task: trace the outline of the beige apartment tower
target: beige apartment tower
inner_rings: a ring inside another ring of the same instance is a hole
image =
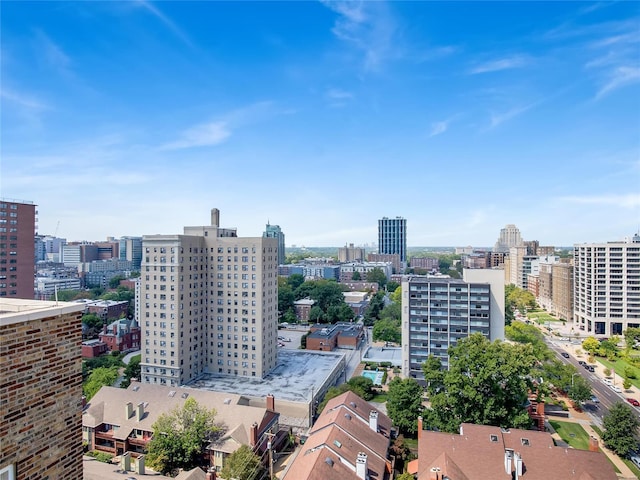
[[[142,332],[141,382],[174,386],[183,385],[205,374],[214,374],[262,378],[275,367],[277,359],[277,294],[278,239],[263,237],[239,238],[235,229],[219,228],[219,210],[212,209],[210,226],[184,227],[183,235],[148,235],[143,237],[143,252],[140,293],[140,320]]]

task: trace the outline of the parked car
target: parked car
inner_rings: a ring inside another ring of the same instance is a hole
[[[561,355],[565,358],[570,358],[570,355],[566,352],[561,352]]]
[[[622,389],[620,387],[613,385],[611,385],[611,389],[615,392],[618,393],[622,393]]]
[[[588,365],[587,368],[587,370],[591,372],[595,372],[595,367],[590,365]]]
[[[590,365],[586,364],[585,364],[583,365],[582,365],[584,369],[588,370],[590,369]]]
[[[609,386],[613,386],[613,383],[611,379],[605,378],[604,380],[603,378],[603,383],[604,383]]]
[[[599,399],[596,397],[598,396],[592,395],[590,399],[591,402],[594,403],[600,403]]]
[[[583,365],[582,366],[586,365],[586,362],[582,360],[578,361],[579,365]]]
[[[632,405],[637,407],[640,406],[640,402],[637,400],[633,398],[626,398],[627,402],[628,402]]]
[[[634,465],[639,468],[640,468],[640,457],[637,452],[631,451],[629,454],[629,458]]]

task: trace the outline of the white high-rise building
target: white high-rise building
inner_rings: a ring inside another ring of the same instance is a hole
[[[623,241],[594,244],[574,245],[574,321],[580,330],[590,334],[611,336],[620,335],[629,327],[640,327],[640,236],[636,235]]]
[[[142,347],[141,376],[143,382],[171,385],[182,385],[207,373],[261,378],[275,367],[277,359],[277,295],[278,239],[262,237],[243,238],[237,237],[236,229],[219,228],[219,210],[212,209],[210,226],[184,227],[184,235],[149,235],[143,237],[143,253],[140,292],[140,323],[142,331]]]
[[[523,246],[523,241],[519,229],[513,224],[509,224],[501,229],[499,237],[494,246],[493,251],[496,252],[509,253],[509,248],[514,247]]]

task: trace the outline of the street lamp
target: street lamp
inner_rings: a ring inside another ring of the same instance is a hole
[[[573,388],[574,384],[574,377],[575,375],[579,375],[579,372],[575,372],[577,373],[572,374],[571,379],[571,385]]]

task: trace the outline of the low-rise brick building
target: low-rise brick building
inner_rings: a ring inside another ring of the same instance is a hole
[[[331,351],[336,348],[357,349],[364,336],[363,325],[355,323],[340,323],[333,325],[316,324],[312,326],[306,341],[306,349],[310,350],[327,351]]]
[[[107,348],[111,351],[116,351],[123,352],[131,350],[140,350],[141,330],[136,319],[129,319],[123,318],[113,322],[109,325],[104,327],[103,331],[99,336],[99,340],[107,345]]]

